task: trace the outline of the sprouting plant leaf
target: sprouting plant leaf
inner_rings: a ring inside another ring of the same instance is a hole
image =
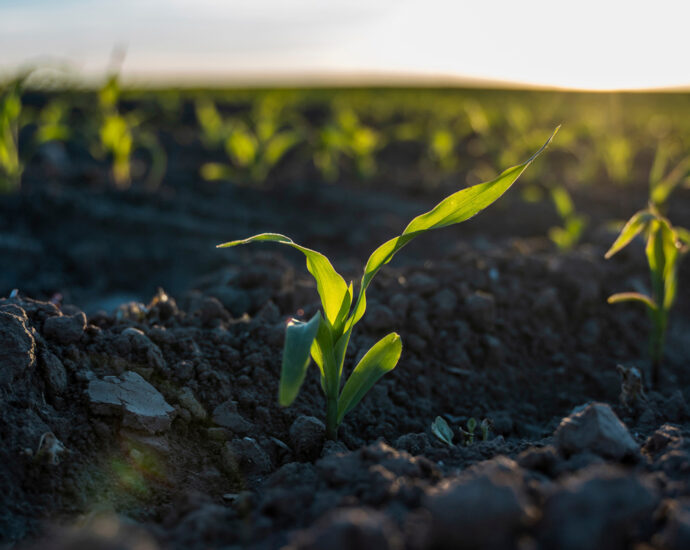
[[[367,262],[361,282],[360,289],[354,312],[351,318],[351,327],[360,320],[366,308],[366,290],[373,279],[383,265],[389,263],[397,252],[414,238],[431,230],[445,227],[465,221],[477,214],[494,202],[505,193],[533,161],[549,144],[558,130],[558,127],[544,144],[531,158],[519,165],[508,169],[492,181],[476,185],[457,192],[444,199],[430,211],[415,218],[410,222],[401,235],[386,242],[374,251]]]
[[[354,408],[374,384],[386,373],[395,368],[402,352],[402,342],[398,333],[391,333],[383,338],[373,346],[364,356],[355,368],[341,392],[338,404],[338,423],[341,423],[345,415]]]
[[[654,311],[657,310],[657,306],[653,299],[641,293],[635,292],[626,292],[622,293],[617,293],[612,295],[608,297],[607,302],[611,304],[624,302],[631,301],[637,301],[642,303],[646,305],[649,309]]]
[[[453,439],[454,435],[452,430],[446,421],[441,416],[437,416],[431,426],[431,431],[434,436],[447,445],[453,447]]]
[[[649,210],[642,210],[633,215],[625,225],[614,243],[606,253],[604,258],[608,259],[625,247],[639,234],[645,229],[654,216]]]
[[[615,294],[608,299],[609,303],[617,303],[625,301],[636,301],[645,304],[649,310],[652,323],[652,330],[650,334],[650,354],[652,358],[652,383],[656,385],[658,381],[660,364],[662,360],[669,313],[675,301],[677,290],[677,271],[680,258],[687,250],[677,229],[672,226],[669,220],[661,215],[653,203],[648,209],[637,213],[628,221],[606,256],[608,258],[625,246],[638,234],[645,231],[646,237],[645,252],[649,267],[652,286],[651,297],[635,292],[630,292]]]
[[[475,215],[500,197],[551,141],[556,129],[547,142],[526,162],[503,172],[498,178],[460,191],[443,200],[432,210],[413,219],[401,235],[381,245],[370,257],[365,268],[357,298],[353,308],[354,288],[339,275],[325,256],[315,251],[297,244],[283,234],[265,233],[244,239],[227,242],[217,246],[222,248],[257,242],[275,242],[293,247],[305,255],[308,269],[316,281],[323,313],[304,324],[293,323],[288,329],[290,333],[287,337],[280,398],[281,404],[290,404],[297,395],[308,364],[307,344],[312,358],[320,370],[322,388],[326,396],[326,436],[331,439],[337,439],[337,429],[346,414],[356,406],[381,376],[395,368],[402,350],[401,338],[395,333],[389,334],[374,345],[359,362],[340,392],[344,361],[353,328],[363,315],[366,307],[366,289],[378,270],[392,259],[393,255],[412,239],[430,230],[459,223]],[[352,120],[346,118],[344,124],[351,124]]]
[[[561,218],[566,219],[574,213],[574,206],[571,197],[565,188],[561,186],[558,186],[551,189],[551,193],[553,201],[556,207],[557,211]]]
[[[303,382],[310,360],[311,347],[316,336],[321,320],[321,314],[317,313],[306,323],[293,319],[287,324],[283,353],[279,393],[279,402],[281,406],[289,406],[295,399]]]

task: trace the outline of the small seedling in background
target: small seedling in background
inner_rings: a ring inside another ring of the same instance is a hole
[[[35,137],[35,141],[38,146],[52,141],[65,142],[71,137],[71,131],[67,119],[68,107],[64,101],[58,100],[54,100],[47,104],[40,112],[37,117],[36,122],[37,127]]]
[[[635,301],[642,303],[647,307],[652,323],[652,329],[650,337],[650,352],[652,363],[652,384],[657,387],[659,380],[660,367],[663,357],[665,336],[667,330],[669,313],[675,301],[677,290],[677,270],[680,258],[686,253],[690,244],[690,232],[684,229],[673,227],[668,219],[662,216],[655,206],[651,205],[648,209],[640,211],[633,215],[623,228],[620,234],[604,257],[608,259],[625,247],[639,234],[644,233],[646,238],[646,254],[651,276],[652,288],[651,295],[635,292],[616,293],[608,298],[608,303]]]
[[[17,78],[7,84],[0,91],[0,193],[10,192],[19,188],[23,168],[19,158],[18,143],[19,121],[22,107],[21,100],[21,93],[23,78]]]
[[[164,176],[167,164],[167,154],[154,134],[141,128],[142,120],[139,114],[135,112],[130,112],[125,115],[121,114],[118,107],[121,94],[118,72],[115,72],[109,76],[104,85],[99,91],[98,98],[100,113],[100,123],[98,131],[100,149],[94,148],[91,153],[97,158],[103,153],[109,154],[112,159],[112,176],[117,187],[126,188],[130,186],[132,181],[132,155],[137,147],[147,151],[151,159],[147,182],[147,187],[158,188]]]
[[[224,122],[213,105],[201,103],[197,105],[197,115],[203,131],[204,140],[210,144],[222,139],[231,164],[215,163],[205,163],[201,168],[201,177],[208,181],[227,180],[255,185],[260,185],[264,183],[272,170],[301,139],[300,134],[283,123],[283,106],[275,98],[265,98],[255,104],[247,120],[237,119]]]
[[[304,380],[311,356],[319,368],[321,385],[326,397],[326,437],[333,440],[337,439],[337,429],[347,413],[354,408],[379,378],[396,366],[402,350],[401,338],[395,333],[389,334],[376,343],[357,364],[341,391],[344,360],[352,331],[366,311],[366,291],[374,277],[383,266],[391,261],[395,254],[414,238],[430,231],[463,222],[488,207],[506,192],[531,163],[550,143],[557,128],[544,145],[527,161],[505,171],[493,180],[461,190],[445,198],[431,210],[414,218],[400,235],[384,243],[373,252],[366,263],[356,299],[352,281],[349,286],[324,255],[297,244],[283,234],[267,233],[218,245],[220,247],[229,247],[256,242],[275,242],[295,248],[306,256],[307,268],[316,281],[322,309],[307,322],[292,320],[287,324],[279,389],[279,401],[282,406],[289,406],[297,396]]]
[[[195,103],[195,111],[198,123],[202,131],[202,142],[208,148],[212,148],[217,147],[223,143],[229,133],[229,125],[223,119],[218,111],[214,102],[208,98],[200,98]]]
[[[313,163],[327,181],[334,181],[340,173],[342,159],[347,158],[354,162],[358,174],[361,178],[366,179],[374,175],[376,168],[375,152],[383,145],[383,138],[378,132],[362,124],[354,110],[347,108],[338,108],[332,121],[320,130],[313,146],[315,150],[313,157]]]
[[[480,424],[481,435],[482,437],[482,441],[488,441],[492,424],[491,420],[487,418],[484,418]]]
[[[477,427],[477,421],[473,416],[467,420],[466,425],[467,430],[463,430],[461,427],[461,430],[465,438],[465,444],[469,446],[473,444],[475,436],[474,434]]]
[[[431,431],[434,436],[447,445],[451,447],[454,447],[453,441],[454,435],[452,430],[446,421],[441,416],[437,416],[431,426]]]
[[[557,245],[560,250],[566,251],[571,249],[579,242],[586,227],[587,221],[586,217],[577,213],[574,206],[572,199],[565,187],[561,186],[551,188],[551,198],[562,221],[563,227],[551,227],[548,232],[549,238]]]

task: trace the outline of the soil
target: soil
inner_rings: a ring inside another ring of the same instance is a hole
[[[641,242],[607,261],[602,257],[615,236],[606,222],[625,218],[646,203],[643,184],[622,192],[608,185],[575,191],[575,203],[591,217],[587,235],[572,252],[559,252],[543,235],[558,221],[549,203],[524,204],[515,189],[475,220],[419,238],[382,270],[370,291],[367,314],[354,333],[346,360],[347,369],[379,338],[392,330],[401,333],[404,351],[398,367],[380,381],[341,425],[338,442],[324,441],[324,399],[313,367],[294,406],[282,409],[276,402],[285,322],[292,317],[308,318],[318,307],[317,294],[300,255],[268,245],[229,250],[214,249],[218,243],[264,231],[280,232],[329,255],[345,278],[356,280],[366,257],[380,242],[398,233],[411,217],[430,208],[445,190],[400,192],[390,180],[373,187],[349,183],[320,184],[290,158],[264,190],[198,181],[199,143],[172,152],[166,183],[153,192],[137,185],[124,192],[111,188],[104,165],[73,155],[59,165],[39,159],[27,166],[22,190],[0,201],[0,447],[0,543],[2,548],[368,548],[670,549],[690,548],[690,327],[689,264],[681,266],[678,301],[672,313],[660,386],[637,391],[634,367],[646,378],[648,320],[638,306],[606,304],[607,295],[648,284]],[[463,440],[461,432],[470,417],[492,421],[488,439]],[[679,222],[690,219],[690,193],[679,189],[669,216]],[[436,416],[443,416],[455,431],[454,447],[443,444],[430,430]]]

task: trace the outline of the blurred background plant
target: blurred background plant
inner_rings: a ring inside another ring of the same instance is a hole
[[[21,100],[21,94],[24,77],[17,77],[0,88],[0,192],[11,192],[19,188],[23,168],[19,156],[18,138],[22,105]]]
[[[113,181],[118,188],[125,189],[131,185],[133,176],[132,157],[136,149],[140,149],[149,155],[149,168],[145,179],[147,187],[154,189],[159,186],[165,174],[167,162],[167,155],[154,132],[145,129],[143,124],[145,120],[144,114],[136,109],[123,114],[119,107],[122,92],[119,80],[119,75],[116,71],[111,73],[98,93],[98,127],[97,131],[98,139],[92,143],[91,152],[95,158],[109,158]],[[147,170],[143,167],[136,175],[140,176]]]
[[[239,184],[263,185],[272,170],[302,138],[299,132],[288,124],[290,115],[286,113],[288,107],[275,96],[265,96],[254,102],[246,116],[235,116],[226,120],[222,118],[215,106],[209,99],[198,100],[196,104],[196,114],[202,133],[202,140],[206,146],[212,148],[222,144],[230,164],[209,162],[202,165],[200,171],[202,178],[209,181],[229,180]]]

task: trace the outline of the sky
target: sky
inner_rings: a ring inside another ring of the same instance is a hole
[[[0,74],[8,74],[26,62],[67,62],[80,77],[99,78],[107,71],[114,49],[120,48],[126,52],[121,68],[123,79],[142,83],[173,82],[185,79],[191,82],[294,83],[327,80],[423,79],[454,82],[463,79],[582,89],[630,89],[690,86],[690,42],[687,38],[690,4],[687,0],[643,2],[610,0],[523,0],[517,1],[471,0],[0,0]]]

